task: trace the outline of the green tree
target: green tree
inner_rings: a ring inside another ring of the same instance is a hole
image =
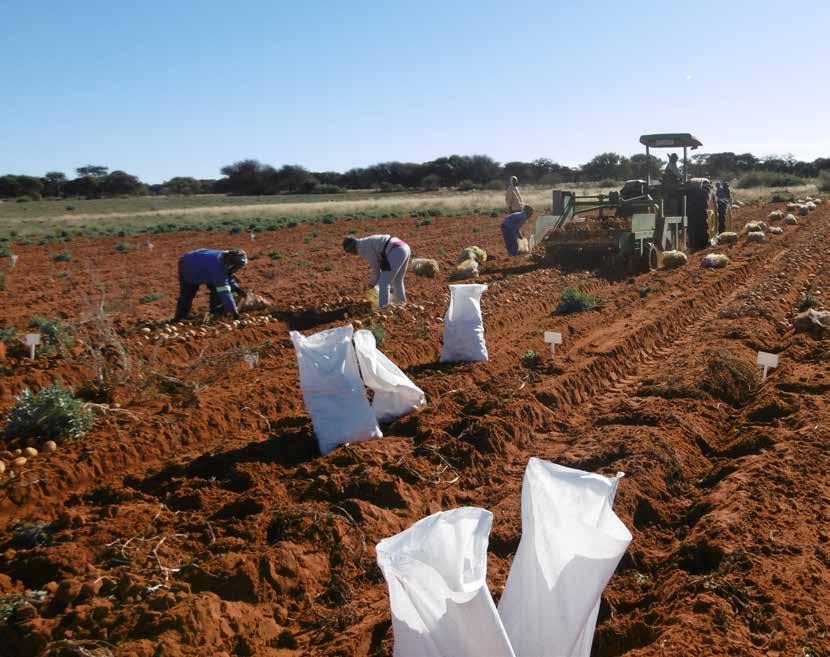
[[[94,165],[89,165],[78,167],[76,170],[78,177],[91,177],[96,178],[105,176],[109,170],[109,167]]]
[[[45,173],[43,178],[44,188],[44,194],[48,196],[60,196],[63,188],[67,181],[64,173],[55,171]]]

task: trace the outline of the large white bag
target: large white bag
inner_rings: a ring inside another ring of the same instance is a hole
[[[451,294],[450,303],[444,319],[443,344],[440,362],[476,362],[489,360],[484,335],[484,328],[480,302],[482,294],[488,289],[486,284],[459,284],[449,286]]]
[[[348,442],[359,442],[382,436],[374,414],[369,404],[359,370],[353,342],[353,329],[351,325],[323,331],[307,337],[296,331],[289,333],[296,351],[300,375],[300,380],[304,401],[312,422],[321,453],[326,454],[339,445]]]
[[[613,478],[561,466],[531,457],[524,478],[522,492],[522,537],[509,574],[505,590],[499,604],[499,612],[517,657],[555,656],[560,657],[589,657],[602,593],[633,537],[611,508],[621,472]]]
[[[394,637],[394,657],[515,657],[486,583],[487,549],[493,514],[483,509],[467,507],[430,515],[408,529],[376,544],[377,560],[388,585]]]
[[[354,334],[354,343],[361,374],[365,385],[373,391],[372,407],[378,422],[389,422],[408,414],[424,406],[426,402],[424,393],[390,360],[377,349],[374,336],[369,330],[360,330]]]

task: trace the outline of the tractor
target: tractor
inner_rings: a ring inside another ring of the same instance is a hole
[[[706,178],[688,179],[688,150],[703,146],[698,139],[687,133],[642,135],[639,140],[645,147],[648,172],[646,180],[628,180],[620,191],[612,191],[607,194],[579,195],[572,191],[554,190],[552,194],[552,214],[537,219],[533,242],[544,245],[546,258],[554,264],[573,262],[591,265],[609,261],[627,271],[642,270],[659,267],[663,251],[697,249],[707,246],[706,227],[713,219],[711,184]],[[652,180],[649,154],[656,148],[683,149],[683,169],[679,178],[664,175],[662,182]]]

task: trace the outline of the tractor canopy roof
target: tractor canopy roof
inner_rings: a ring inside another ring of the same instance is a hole
[[[645,145],[651,148],[669,148],[688,147],[695,149],[702,146],[702,142],[692,135],[688,133],[664,133],[660,134],[654,134],[642,135],[639,140],[641,144]]]

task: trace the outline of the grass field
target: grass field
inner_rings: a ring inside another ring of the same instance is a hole
[[[503,191],[481,191],[467,192],[443,191],[424,193],[395,193],[383,194],[362,191],[331,195],[290,195],[246,197],[215,195],[159,197],[140,197],[111,199],[39,201],[24,203],[0,202],[0,239],[19,240],[86,235],[143,232],[167,232],[185,229],[212,230],[252,228],[257,231],[278,229],[290,223],[349,218],[385,218],[411,215],[427,217],[444,215],[504,213]],[[525,201],[541,212],[550,211],[551,190],[547,187],[528,187],[523,190]],[[736,198],[745,201],[768,200],[775,189],[759,187],[732,191]],[[593,185],[562,185],[562,189],[571,189],[586,194],[610,191]],[[797,196],[816,194],[815,184],[788,189]]]

